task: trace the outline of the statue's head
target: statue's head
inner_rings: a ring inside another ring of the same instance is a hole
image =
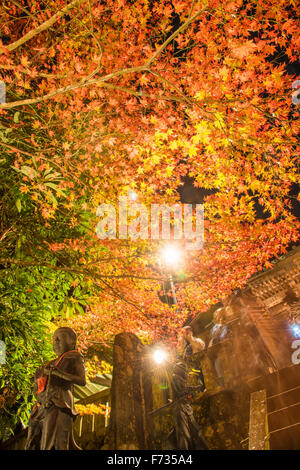
[[[213,316],[214,323],[220,324],[224,324],[226,317],[225,308],[223,307],[216,310]]]
[[[55,353],[59,356],[67,351],[75,349],[76,346],[77,336],[74,330],[70,328],[66,327],[62,327],[57,329],[54,333],[53,338],[53,349]]]
[[[182,331],[183,335],[187,337],[188,338],[189,338],[193,335],[193,331],[191,327],[190,326],[186,326],[182,328]]]

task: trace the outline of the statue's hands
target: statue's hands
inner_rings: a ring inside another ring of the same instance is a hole
[[[61,378],[64,378],[65,380],[65,374],[57,368],[54,368],[53,371],[53,375],[55,375]]]
[[[186,390],[187,394],[194,393],[200,391],[202,391],[203,385],[204,384],[201,384],[199,385],[186,387]]]
[[[53,365],[48,365],[44,370],[44,375],[50,375],[50,372],[53,373],[53,371],[57,368]]]
[[[64,379],[66,379],[65,374],[56,367],[54,366],[48,366],[48,367],[44,369],[44,375],[45,375],[49,376],[51,372],[51,375],[54,375]]]
[[[65,371],[60,370],[58,367],[54,367],[52,370],[52,374],[65,380],[70,380],[70,376],[71,377],[73,376]]]

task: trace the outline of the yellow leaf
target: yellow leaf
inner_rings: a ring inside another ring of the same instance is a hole
[[[193,145],[191,146],[190,147],[188,151],[189,156],[193,156],[197,155],[198,151],[198,149],[194,146]]]
[[[197,92],[195,95],[196,100],[199,101],[204,99],[206,94],[204,90],[200,90],[202,91]]]
[[[169,177],[172,175],[173,171],[173,167],[169,166],[166,168],[166,172]]]
[[[178,142],[177,140],[173,140],[170,144],[170,149],[172,150],[176,150],[178,147]]]
[[[28,60],[29,59],[25,56],[22,56],[21,59],[21,63],[24,67],[28,67],[30,63]]]
[[[155,164],[158,164],[160,161],[160,155],[158,154],[152,154],[151,158],[151,162]]]

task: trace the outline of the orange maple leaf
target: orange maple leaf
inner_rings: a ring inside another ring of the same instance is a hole
[[[254,52],[257,48],[256,44],[255,44],[251,41],[246,41],[246,43],[234,48],[232,51],[232,55],[237,58],[242,59],[248,55]]]

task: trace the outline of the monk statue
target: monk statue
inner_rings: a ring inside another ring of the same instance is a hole
[[[188,372],[187,367],[184,361],[179,358],[175,364],[171,378],[171,386],[173,398],[173,401],[170,406],[174,424],[174,428],[167,438],[166,446],[168,450],[208,450],[207,444],[202,434],[201,428],[195,419],[192,407],[190,403],[191,394],[202,390],[202,385],[194,386],[187,386]]]
[[[57,358],[52,360],[43,368],[37,369],[34,379],[34,394],[37,400],[32,409],[28,429],[28,435],[25,447],[25,450],[81,450],[74,441],[72,425],[77,414],[74,408],[72,389],[74,383],[83,386],[86,384],[85,369],[83,358],[76,348],[77,335],[71,328],[63,327],[56,330],[53,337],[53,350],[57,354]]]

